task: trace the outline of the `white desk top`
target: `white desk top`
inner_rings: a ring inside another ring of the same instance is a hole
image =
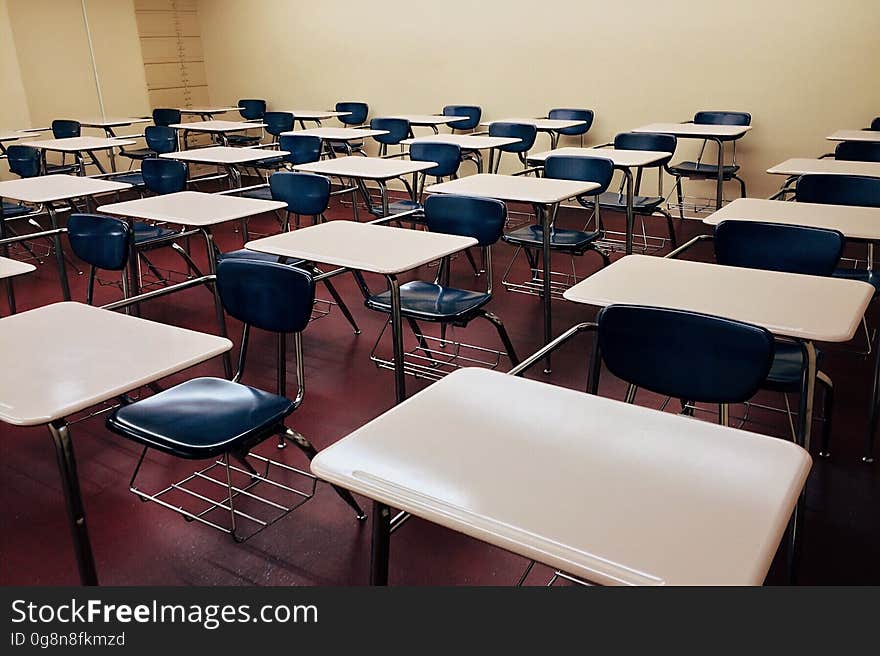
[[[826,137],[827,140],[838,141],[857,141],[880,142],[880,131],[864,130],[841,129]]]
[[[15,131],[25,133],[36,133],[50,131],[50,127],[32,127],[28,128],[24,128],[15,130]]]
[[[318,477],[449,528],[597,583],[608,585],[758,585],[762,584],[812,463],[809,454],[792,443],[483,369],[473,368],[456,371],[322,451],[310,465]]]
[[[521,118],[512,118],[498,119],[490,121],[484,121],[479,124],[482,126],[488,126],[493,123],[502,122],[519,123],[533,125],[540,131],[552,131],[585,125],[587,121],[579,120],[538,118]]]
[[[54,151],[65,152],[78,152],[96,150],[104,150],[129,145],[136,144],[135,140],[117,138],[113,138],[90,136],[81,136],[79,137],[29,141],[26,145],[37,148]]]
[[[531,203],[550,205],[588,193],[600,187],[597,183],[522,176],[515,176],[492,174],[477,174],[425,187],[427,193],[445,193],[493,198],[505,201]]]
[[[669,122],[671,123],[654,123],[635,128],[632,132],[643,132],[672,134],[678,137],[688,138],[721,137],[740,137],[750,130],[752,126],[679,123]]]
[[[297,135],[316,136],[322,139],[332,141],[344,141],[359,140],[368,137],[383,135],[388,133],[388,131],[362,128],[346,128],[324,127],[317,127],[303,130],[282,132],[282,136],[289,135]]]
[[[336,117],[347,116],[351,114],[351,112],[342,111],[324,110],[292,109],[294,110],[272,110],[290,113],[294,115],[295,119],[310,120],[322,120]]]
[[[228,221],[252,216],[267,212],[287,208],[284,202],[190,191],[183,191],[175,193],[147,197],[99,207],[98,212],[121,216],[174,223],[179,225],[197,227],[216,225]]]
[[[637,167],[650,165],[672,156],[671,153],[659,151],[632,150],[608,148],[592,148],[565,147],[528,155],[528,161],[544,162],[549,156],[554,155],[591,157],[599,157],[611,159],[617,167]]]
[[[262,160],[289,154],[289,151],[253,148],[220,146],[199,148],[160,154],[160,157],[164,158],[201,163],[223,165],[240,164]]]
[[[252,129],[265,127],[265,123],[259,122],[229,121],[216,120],[206,120],[172,124],[169,127],[182,130],[215,133],[221,133],[241,131]]]
[[[0,181],[0,198],[7,198],[25,202],[40,203],[56,201],[118,191],[130,188],[131,184],[81,176],[59,174],[33,177],[29,178]]]
[[[457,145],[464,150],[476,150],[496,148],[520,142],[522,140],[512,137],[494,137],[486,135],[450,134],[445,133],[435,135],[419,137],[405,140],[400,143],[406,145],[410,145],[420,143],[448,143]]]
[[[327,159],[316,162],[293,166],[294,170],[316,173],[325,175],[376,180],[385,180],[429,169],[437,165],[433,162],[413,161],[397,158],[390,158],[386,159],[374,157],[352,156]]]
[[[0,279],[8,278],[28,273],[37,269],[34,265],[27,263],[4,257],[0,257]]]
[[[764,327],[777,335],[827,342],[844,342],[850,340],[859,326],[874,290],[868,283],[829,277],[810,276],[640,255],[627,255],[565,291],[563,297],[570,301],[603,307],[612,304],[633,304],[685,310],[723,317]]]
[[[725,220],[757,221],[798,225],[837,230],[850,239],[880,240],[880,208],[807,203],[751,198],[738,198],[704,219],[703,223],[714,226]]]
[[[237,111],[243,108],[236,106],[198,106],[200,107],[178,108],[181,114],[190,115],[215,114],[224,113],[232,111]]]
[[[0,319],[0,357],[8,371],[14,371],[17,375],[0,377],[0,421],[18,425],[40,425],[59,419],[197,364],[229,350],[233,344],[227,339],[155,322],[78,303],[64,301]]]
[[[95,118],[81,119],[78,122],[84,127],[108,128],[125,126],[135,124],[151,122],[152,118],[142,117],[93,117]]]
[[[0,142],[7,141],[13,141],[25,138],[31,137],[34,135],[14,130],[0,130]]]
[[[821,174],[858,175],[880,177],[880,162],[868,162],[837,160],[828,158],[824,159],[806,158],[791,158],[768,169],[766,173],[785,175],[799,175],[820,173]]]
[[[476,245],[477,241],[473,238],[378,225],[336,220],[252,241],[246,244],[246,248],[261,252],[380,274],[395,274],[407,271]]]
[[[469,117],[461,116],[432,115],[412,114],[395,114],[387,117],[390,118],[399,118],[408,120],[412,126],[436,126],[450,124],[461,121],[468,120]]]

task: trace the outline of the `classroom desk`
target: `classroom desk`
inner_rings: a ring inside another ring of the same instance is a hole
[[[810,455],[795,444],[484,369],[470,368],[454,372],[320,452],[310,465],[316,476],[374,499],[371,584],[387,585],[390,535],[389,505],[588,581],[605,585],[760,585],[764,580],[811,465]]]
[[[0,256],[0,280],[6,280],[7,292],[7,297],[10,314],[16,314],[16,309],[13,282],[13,278],[33,271],[37,268],[31,264]]]
[[[5,222],[2,209],[2,199],[7,198],[23,202],[43,205],[50,219],[52,229],[59,228],[54,203],[65,201],[69,204],[74,212],[78,211],[73,202],[76,198],[90,198],[98,194],[116,192],[130,188],[131,184],[89,177],[66,175],[46,175],[35,177],[0,181],[0,239],[5,236]],[[55,253],[64,299],[69,301],[70,293],[60,235],[53,236]]]
[[[360,141],[368,137],[372,137],[387,134],[387,130],[376,130],[365,128],[350,128],[319,127],[315,128],[310,128],[298,131],[289,131],[281,133],[281,136],[294,135],[315,136],[320,138],[324,142],[345,144],[348,154],[351,155],[351,150],[350,143],[354,141]],[[328,149],[327,154],[332,158],[336,157],[335,152],[332,147]]]
[[[163,153],[159,157],[187,162],[212,165],[226,168],[230,178],[230,188],[241,188],[241,171],[238,167],[281,156],[288,155],[289,151],[242,147],[214,146],[209,147]]]
[[[382,217],[388,216],[387,182],[392,179],[398,178],[432,168],[437,164],[433,162],[413,161],[396,158],[386,158],[355,156],[348,156],[293,166],[293,170],[349,179],[354,181],[366,198],[369,198],[364,184],[366,180],[374,182],[379,186],[382,203]],[[412,189],[414,194],[416,185],[412,184]]]
[[[550,246],[550,228],[554,222],[559,203],[588,193],[599,188],[598,183],[532,177],[491,174],[477,174],[429,186],[424,190],[428,193],[444,193],[493,198],[507,202],[517,202],[531,204],[535,211],[538,224],[542,225],[543,245],[543,294],[544,344],[549,343],[552,338],[550,266],[551,253]],[[551,364],[549,354],[545,361],[545,372],[550,373]]]
[[[520,142],[520,139],[513,137],[494,137],[486,135],[477,136],[469,134],[437,134],[433,136],[429,136],[407,139],[400,143],[407,146],[419,143],[446,143],[458,145],[464,153],[473,153],[476,158],[475,162],[478,174],[483,172],[483,160],[481,150],[489,150],[489,169],[492,169],[495,150],[504,146]]]
[[[651,165],[671,157],[672,153],[657,151],[631,150],[608,148],[590,148],[564,147],[531,155],[527,158],[529,162],[535,162],[542,165],[547,158],[552,155],[600,157],[612,160],[616,169],[620,170],[624,175],[626,186],[626,220],[625,253],[632,254],[634,219],[633,205],[634,201],[634,187],[632,169]]]
[[[507,122],[534,125],[538,132],[543,132],[549,135],[551,142],[551,149],[555,149],[558,144],[559,134],[558,130],[582,126],[586,124],[586,121],[569,119],[529,118],[507,118],[481,122],[480,126],[489,126],[493,123],[500,122]]]
[[[737,140],[741,138],[750,130],[752,126],[734,125],[699,124],[690,122],[686,123],[672,123],[655,123],[635,128],[632,132],[662,133],[671,134],[680,139],[694,139],[714,141],[718,148],[716,165],[718,170],[718,175],[716,183],[716,209],[720,209],[723,203],[724,153],[723,144],[725,140]]]
[[[810,158],[791,158],[768,169],[766,173],[794,177],[810,174],[824,174],[857,175],[875,177],[880,177],[880,162],[868,162]]]
[[[388,118],[395,118],[404,119],[409,122],[411,127],[430,127],[435,134],[439,133],[439,126],[444,125],[451,125],[457,122],[468,120],[468,117],[462,116],[432,115],[414,114],[399,114],[388,116]],[[411,130],[411,136],[414,136]]]
[[[26,145],[43,150],[43,167],[45,171],[45,151],[52,151],[73,154],[79,169],[79,175],[85,175],[84,161],[81,153],[86,152],[99,171],[104,175],[107,171],[96,157],[93,151],[100,150],[109,150],[111,155],[114,148],[136,144],[135,140],[126,139],[88,136],[29,141]]]
[[[198,107],[182,108],[178,108],[178,111],[183,115],[194,115],[198,116],[204,121],[212,121],[215,114],[220,114],[229,112],[238,111],[243,108],[236,106],[196,106]]]
[[[853,141],[876,142],[880,143],[880,131],[864,130],[843,129],[837,131],[826,137],[827,140],[834,141]]]
[[[227,134],[231,133],[266,127],[266,123],[258,122],[230,121],[216,120],[210,119],[208,120],[196,121],[192,122],[171,124],[170,127],[179,131],[182,135],[184,146],[186,143],[186,136],[188,132],[198,132],[210,134],[218,139],[222,146],[228,146]]]
[[[329,110],[310,110],[295,109],[293,110],[272,110],[289,113],[293,115],[295,120],[299,122],[301,127],[305,129],[304,121],[314,122],[320,127],[321,121],[331,118],[337,118],[350,115],[352,112]]]
[[[0,319],[0,356],[8,370],[17,372],[15,376],[0,376],[0,421],[19,426],[47,425],[55,446],[81,583],[85,585],[97,585],[97,577],[78,480],[70,429],[66,418],[82,410],[109,400],[226,352],[233,346],[228,339],[200,333],[78,303],[64,301]]]
[[[392,310],[391,314],[396,402],[400,403],[406,398],[402,323],[398,275],[478,244],[474,238],[378,225],[336,220],[248,242],[245,248],[278,256],[305,260],[314,264],[322,263],[357,271],[385,276],[390,290]]]
[[[79,122],[82,127],[98,128],[104,130],[106,138],[117,138],[113,128],[122,127],[126,127],[135,124],[151,122],[151,118],[143,117],[96,117],[94,118],[80,119]],[[109,152],[109,157],[112,171],[116,171],[115,156],[111,148]]]

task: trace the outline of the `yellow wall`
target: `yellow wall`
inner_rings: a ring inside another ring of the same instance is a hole
[[[30,126],[30,117],[27,100],[21,78],[19,64],[14,42],[8,13],[7,0],[0,0],[0,87],[3,91],[3,100],[0,104],[0,129],[6,128],[10,129]]]
[[[737,2],[694,2],[690,0],[567,0],[445,1],[436,6],[401,0],[358,3],[336,0],[318,2],[198,0],[211,100],[224,103],[248,96],[264,97],[274,106],[328,107],[338,100],[367,100],[373,116],[397,112],[438,112],[445,103],[480,103],[487,118],[541,115],[553,106],[584,106],[597,111],[589,143],[605,142],[616,133],[650,122],[687,120],[698,109],[746,110],[752,113],[754,130],[739,145],[750,195],[769,195],[780,182],[762,171],[790,155],[812,156],[830,150],[823,137],[834,129],[864,127],[880,110],[880,91],[875,72],[880,56],[880,14],[876,0],[741,0]]]

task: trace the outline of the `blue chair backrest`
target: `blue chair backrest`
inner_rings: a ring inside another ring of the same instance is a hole
[[[130,250],[132,232],[129,224],[120,219],[103,215],[74,213],[67,218],[67,233],[71,247],[76,256],[88,264],[102,270],[120,271],[126,267]]]
[[[727,125],[748,126],[751,122],[751,114],[746,112],[722,111],[700,111],[695,113],[693,121],[697,124]]]
[[[370,129],[387,131],[387,134],[379,135],[372,137],[378,142],[382,144],[395,145],[406,139],[410,136],[410,124],[407,119],[399,118],[373,118],[370,122]]]
[[[263,121],[266,125],[265,129],[267,133],[277,137],[283,132],[293,131],[294,126],[294,115],[289,112],[271,112],[264,112]]]
[[[588,195],[597,195],[605,191],[611,182],[614,171],[614,164],[611,159],[600,157],[590,157],[555,155],[551,155],[544,161],[544,177],[549,178],[599,183],[600,187],[594,191],[590,191]]]
[[[868,142],[843,141],[836,146],[834,154],[836,160],[873,162],[880,162],[880,142],[876,143]]]
[[[148,147],[159,154],[168,153],[176,151],[178,143],[176,131],[172,128],[165,126],[149,126],[145,128],[144,135]]]
[[[704,403],[739,403],[751,398],[766,379],[774,356],[774,337],[764,328],[713,316],[677,310],[627,305],[611,305],[598,312],[598,343],[602,359],[611,373],[621,379],[658,394]]]
[[[35,148],[29,146],[18,144],[7,146],[7,159],[9,171],[23,178],[37,177],[41,172],[41,151]]]
[[[81,136],[81,125],[78,121],[72,120],[66,120],[60,119],[52,121],[51,127],[54,138],[58,139],[63,138],[77,137]]]
[[[880,207],[880,177],[826,174],[811,174],[802,176],[798,179],[795,189],[795,200],[800,202],[872,207]]]
[[[430,231],[434,232],[476,238],[481,246],[489,246],[497,242],[501,236],[507,217],[507,209],[505,203],[494,199],[446,194],[437,194],[427,197],[424,208],[426,222]]]
[[[246,120],[253,120],[262,119],[266,111],[267,105],[265,100],[261,99],[240,99],[237,104],[240,109],[239,110],[240,115]]]
[[[157,158],[150,158],[142,161],[141,172],[146,189],[156,194],[166,194],[184,191],[187,185],[188,168],[186,163],[177,160]]]
[[[309,216],[315,216],[324,212],[329,205],[331,186],[330,179],[320,175],[310,173],[281,171],[274,173],[270,176],[269,181],[270,188],[273,199],[279,201],[287,203],[289,212]]]
[[[558,134],[569,135],[577,135],[586,134],[591,127],[594,119],[594,114],[593,110],[586,109],[566,108],[556,108],[550,110],[548,114],[548,119],[567,120],[573,120],[584,121],[585,125],[576,126],[557,130]]]
[[[723,265],[819,276],[831,276],[837,266],[844,246],[845,238],[839,231],[804,226],[746,221],[727,220],[720,223],[715,227],[713,240],[717,264]]]
[[[284,264],[266,261],[238,259],[225,259],[218,262],[216,284],[223,306],[229,315],[246,324],[271,332],[290,333],[300,332],[309,324],[315,292],[315,285],[311,275],[306,271]]]
[[[434,143],[424,142],[411,144],[409,152],[411,160],[438,163],[434,167],[423,172],[429,175],[443,177],[455,175],[458,171],[461,161],[461,148],[456,144],[438,142]]]
[[[168,126],[174,124],[178,124],[182,122],[182,116],[180,110],[172,108],[157,108],[152,111],[153,122],[157,126]]]
[[[614,148],[626,150],[641,150],[650,151],[667,152],[674,154],[677,144],[677,138],[673,135],[657,133],[642,133],[628,132],[617,134],[614,139]],[[653,164],[648,167],[654,167],[664,165],[672,158],[671,157],[660,160]]]
[[[870,130],[875,131],[880,131],[880,117],[877,117],[872,120],[870,127]]]
[[[468,117],[468,120],[454,122],[450,124],[451,128],[459,130],[471,130],[476,128],[479,124],[482,111],[480,106],[460,105],[448,105],[443,108],[443,116],[463,116]]]
[[[335,106],[335,111],[340,112],[350,112],[350,114],[344,116],[340,116],[339,119],[344,125],[363,125],[366,121],[369,110],[368,104],[363,102],[338,102]]]
[[[526,152],[533,147],[537,134],[537,130],[534,125],[511,122],[494,122],[489,125],[489,136],[519,138],[520,142],[501,147],[500,150],[507,152],[516,152],[514,153]]]
[[[282,135],[279,140],[279,149],[291,153],[283,158],[288,162],[295,165],[315,162],[320,159],[321,151],[321,141],[320,137],[309,135],[304,135],[294,134],[294,135]]]

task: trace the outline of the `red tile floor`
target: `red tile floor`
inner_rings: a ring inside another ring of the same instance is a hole
[[[156,505],[139,502],[127,489],[139,449],[105,431],[103,416],[94,416],[72,426],[80,477],[100,582],[107,585],[363,585],[368,578],[369,522],[360,523],[328,486],[320,483],[314,499],[243,545],[204,526],[189,523]],[[871,362],[833,346],[822,365],[836,383],[833,455],[829,461],[816,460],[808,486],[806,522],[799,581],[805,584],[880,584],[880,466],[861,463]],[[0,426],[0,583],[62,585],[78,583],[52,444],[45,429]],[[326,447],[393,405],[393,382],[389,371],[376,369],[368,356],[384,317],[365,309],[351,275],[337,277],[337,286],[360,322],[362,334],[356,337],[337,309],[312,323],[305,333],[306,396],[303,405],[287,422],[312,440],[318,449]],[[393,536],[390,580],[393,585],[509,585],[516,582],[526,564],[524,559],[415,518]],[[521,357],[535,351],[542,340],[539,299],[505,291],[499,281],[514,249],[501,243],[494,248],[495,294],[490,308],[502,318]],[[211,297],[200,287],[147,304],[144,317],[204,331],[215,332]],[[591,344],[588,336],[559,352],[548,377],[537,366],[528,376],[569,387],[583,388]],[[19,311],[61,300],[55,269],[49,262],[16,282]],[[267,334],[254,335],[245,383],[274,390],[274,340]],[[151,453],[145,480],[157,484],[181,479],[193,465]],[[553,311],[555,333],[596,315],[593,309],[557,300]],[[473,342],[497,347],[495,330],[479,320],[458,334]],[[754,429],[785,437],[788,426],[784,416],[753,412],[765,424]],[[462,286],[482,285],[461,257],[453,265],[453,283]],[[174,382],[199,375],[223,375],[216,359],[173,378]],[[239,248],[242,238],[229,225],[216,231],[223,250]],[[605,374],[600,393],[621,399],[624,385]],[[253,233],[276,231],[278,226],[269,214],[250,221]],[[784,583],[784,558],[779,556],[767,579],[770,584]],[[168,249],[150,254],[158,264],[181,269]],[[71,275],[74,299],[84,300],[86,276]],[[703,229],[697,221],[676,222],[681,239]],[[119,289],[106,285],[97,291],[98,304],[119,298]],[[335,202],[328,215],[330,219],[350,219],[351,209]],[[590,254],[577,262],[581,274],[597,268],[599,259]],[[574,227],[584,220],[582,213],[564,212],[559,221]],[[301,467],[306,462],[299,452],[288,448],[281,457]],[[550,571],[536,567],[527,583],[544,584]],[[537,486],[553,472],[537,472],[522,485]],[[640,392],[637,402],[656,406],[661,399]],[[663,221],[649,220],[648,231],[663,233]],[[411,277],[432,278],[436,270],[425,267]],[[429,383],[407,379],[410,394]],[[240,327],[230,321],[231,337],[239,344]],[[780,405],[780,397],[766,394],[766,401]],[[519,259],[515,270],[524,275],[524,258]],[[194,250],[198,262],[205,260],[199,245]],[[694,256],[712,257],[703,246]],[[260,449],[278,453],[270,441]],[[58,325],[58,339],[64,339],[64,325]],[[620,218],[605,217],[612,227]],[[379,289],[381,279],[369,279]]]

